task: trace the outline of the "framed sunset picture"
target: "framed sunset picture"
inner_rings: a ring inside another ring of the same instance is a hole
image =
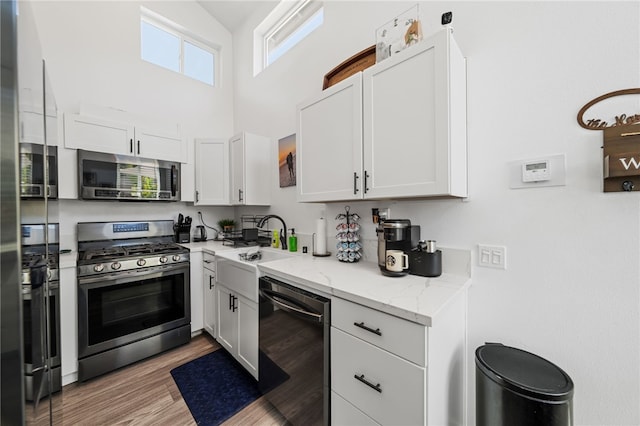
[[[296,186],[296,135],[292,134],[279,140],[278,151],[279,182],[281,188],[285,187]]]

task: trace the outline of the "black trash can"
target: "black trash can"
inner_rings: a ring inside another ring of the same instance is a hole
[[[476,349],[476,426],[573,426],[572,398],[573,394],[573,383],[570,377],[561,369],[552,363],[534,354],[515,348],[496,343],[488,343]]]

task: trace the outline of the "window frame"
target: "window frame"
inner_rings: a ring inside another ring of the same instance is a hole
[[[282,0],[266,18],[254,29],[254,76],[267,68],[312,33],[324,24],[324,0],[306,0],[286,1]],[[289,41],[291,37],[296,34],[317,17],[318,14],[322,14],[322,22],[270,62],[269,57],[269,41],[280,31],[287,27],[291,20],[295,19],[299,12],[308,7],[312,7],[313,11],[301,22],[297,25],[275,46],[273,50]],[[316,6],[310,6],[313,2]]]
[[[221,63],[221,47],[217,44],[210,42],[163,16],[146,8],[141,6],[140,17],[140,59],[146,62],[170,71],[178,73],[188,78],[199,82],[211,87],[220,87]],[[142,57],[142,23],[144,22],[178,38],[180,47],[179,56],[179,70],[175,71],[171,69],[150,61]],[[211,79],[212,83],[191,76],[185,73],[185,43],[188,43],[212,55],[213,65]]]

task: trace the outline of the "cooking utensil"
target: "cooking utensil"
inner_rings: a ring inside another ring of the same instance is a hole
[[[178,217],[178,224],[179,226],[183,224],[184,218],[183,214],[180,213]]]

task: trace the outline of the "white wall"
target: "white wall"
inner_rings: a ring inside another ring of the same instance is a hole
[[[43,54],[59,112],[79,113],[86,105],[95,110],[110,108],[126,112],[136,118],[180,125],[189,146],[189,156],[193,158],[193,139],[201,137],[230,137],[233,132],[233,76],[232,37],[228,30],[206,12],[198,3],[190,1],[21,1],[20,8],[32,8]],[[140,9],[141,5],[160,14],[205,39],[222,47],[220,59],[223,71],[218,79],[220,86],[215,88],[144,61],[140,59]],[[192,203],[158,203],[102,202],[59,200],[56,204],[63,248],[75,248],[75,223],[82,221],[136,220],[176,219],[179,212],[194,217],[194,226],[199,224],[197,211],[202,211],[206,224],[216,226],[217,219],[234,216],[234,208],[193,207]],[[187,175],[194,175],[193,164],[184,165]]]
[[[564,368],[575,382],[574,411],[576,425],[640,425],[640,383],[639,200],[636,193],[602,193],[602,132],[585,130],[576,124],[577,111],[589,100],[613,90],[640,87],[640,2],[430,2],[419,2],[425,35],[440,29],[440,14],[453,10],[454,35],[468,62],[468,129],[470,198],[465,202],[457,200],[347,203],[364,217],[363,237],[375,239],[374,228],[369,219],[371,206],[391,207],[392,217],[410,219],[421,226],[423,238],[436,239],[441,246],[476,250],[478,243],[505,245],[508,251],[507,271],[474,267],[469,302],[469,419],[474,420],[474,349],[487,341],[500,342],[532,351]],[[375,42],[375,29],[416,2],[327,1],[324,25],[256,78],[252,74],[252,30],[267,13],[261,9],[234,34],[235,58],[235,130],[248,130],[278,139],[295,132],[295,107],[298,102],[321,91],[323,75],[345,59]],[[566,187],[509,190],[508,162],[558,153],[566,154],[567,168]],[[314,219],[324,214],[331,221],[346,203],[307,205],[295,203],[295,188],[280,189],[273,173],[273,205],[269,211],[283,216],[299,233],[313,233]],[[614,112],[636,114],[640,108]]]

